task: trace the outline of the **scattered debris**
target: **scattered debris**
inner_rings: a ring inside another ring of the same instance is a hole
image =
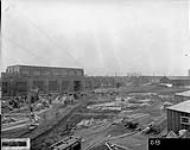
[[[105,124],[107,121],[107,119],[102,119],[104,120],[98,119],[90,118],[92,119],[84,119],[79,122],[76,126],[78,127],[76,128],[87,127],[96,126],[101,124]]]
[[[94,144],[100,144],[99,142],[105,143],[104,139],[108,138],[112,142],[115,140],[122,139],[126,141],[125,139],[128,138],[128,141],[138,142],[128,147],[142,146],[142,140],[146,140],[147,136],[142,135],[145,134],[149,134],[154,137],[160,136],[162,131],[164,130],[166,136],[166,122],[165,117],[166,115],[164,111],[160,111],[160,106],[163,106],[163,109],[168,106],[173,104],[172,98],[173,99],[172,95],[163,95],[155,93],[153,88],[153,92],[141,93],[138,86],[138,91],[134,88],[132,92],[124,92],[129,89],[122,89],[122,95],[119,91],[117,95],[113,94],[115,91],[111,89],[98,89],[83,95],[87,95],[81,101],[77,100],[73,94],[63,93],[55,96],[54,99],[51,97],[52,102],[50,104],[48,96],[39,96],[39,100],[34,103],[33,107],[35,113],[47,109],[51,111],[46,115],[40,116],[45,122],[43,127],[50,126],[50,130],[46,133],[43,134],[43,131],[41,131],[41,119],[34,116],[29,127],[30,130],[34,130],[34,132],[42,132],[41,136],[35,139],[35,143],[39,144],[37,147],[41,148],[42,143],[49,140],[48,146],[62,138],[64,136],[73,135],[78,134],[76,135],[82,136],[82,142],[85,146],[84,145],[84,149]],[[68,115],[66,119],[57,121],[65,112],[61,110],[70,110],[75,103],[81,103],[81,106],[77,110],[73,109],[72,115]],[[122,149],[128,150],[129,148],[121,146],[122,142],[117,144],[121,144],[121,145],[113,144],[107,142],[107,148],[111,150]],[[169,137],[182,138],[186,137],[186,131],[181,130],[178,135],[174,133],[168,133],[167,138]],[[9,116],[9,117],[1,119],[5,122],[9,120],[17,122],[17,118],[13,116]],[[28,108],[21,107],[20,110],[23,109],[23,112],[28,112]],[[57,108],[61,108],[56,112],[52,111],[52,110]],[[12,105],[7,105],[15,109]],[[51,142],[50,137],[54,137]],[[60,122],[54,124],[55,121]],[[27,134],[30,135],[33,131]],[[143,86],[143,91],[145,88]],[[116,89],[120,90],[120,88]]]
[[[179,131],[179,138],[187,138],[188,134],[188,130],[184,129],[183,129]]]
[[[116,144],[112,144],[107,142],[105,144],[108,148],[110,150],[129,150],[129,148]]]
[[[166,138],[178,138],[178,136],[174,131],[170,131],[167,135]]]
[[[57,149],[66,150],[75,150],[73,149],[77,150],[81,150],[81,139],[80,137],[76,137],[70,136],[71,137],[67,137],[50,146],[50,149],[53,150],[59,150]]]

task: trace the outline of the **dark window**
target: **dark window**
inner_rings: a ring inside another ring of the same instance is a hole
[[[24,70],[23,69],[22,74],[27,75],[29,75],[29,73],[30,75],[29,70]]]
[[[16,82],[16,90],[20,92],[25,92],[27,89],[27,83],[23,81],[21,82]]]
[[[49,81],[49,90],[52,91],[57,91],[58,89],[58,85],[57,81]]]
[[[81,82],[79,81],[74,81],[74,91],[80,91],[81,89]]]
[[[187,118],[182,118],[182,122],[184,123],[188,123],[189,121],[189,119]]]
[[[42,81],[33,81],[33,88],[40,88],[38,89],[43,90],[44,88],[44,82]]]
[[[190,118],[185,116],[181,116],[180,120],[182,125],[190,125]]]
[[[63,90],[68,90],[69,88],[69,86],[70,82],[68,81],[62,81],[62,90],[65,91]]]
[[[2,82],[2,91],[3,93],[7,93],[8,91],[8,82]]]

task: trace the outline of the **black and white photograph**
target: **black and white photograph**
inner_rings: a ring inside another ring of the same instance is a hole
[[[166,150],[178,148],[184,146],[181,150],[187,150],[190,146],[190,0],[1,0],[0,83],[1,141],[1,150]]]

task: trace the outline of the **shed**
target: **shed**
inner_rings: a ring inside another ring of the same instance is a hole
[[[182,102],[178,104],[168,107],[167,108],[167,123],[168,131],[171,131],[172,130],[177,133],[178,131],[182,129],[186,129],[186,130],[190,131],[190,100],[189,100]]]

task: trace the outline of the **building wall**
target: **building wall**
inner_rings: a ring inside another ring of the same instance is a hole
[[[2,90],[0,85],[0,100],[2,97]]]
[[[79,69],[68,69],[40,68],[41,69],[37,68],[28,67],[28,68],[24,66],[16,69],[13,69],[16,67],[8,67],[7,71],[6,73],[2,73],[2,78],[1,82],[2,88],[2,96],[8,96],[25,95],[31,90],[29,89],[38,88],[39,88],[41,93],[62,92],[74,91],[79,91],[83,89],[83,80],[84,82],[83,70]],[[63,73],[64,74],[62,76],[61,73]]]
[[[172,82],[174,86],[185,86],[190,85],[190,80],[173,80]]]
[[[179,130],[184,129],[188,129],[186,130],[190,131],[190,121],[189,124],[186,124],[182,122],[182,118],[185,117],[189,117],[189,122],[190,120],[190,114],[176,111],[171,110],[167,109],[167,125],[168,131],[171,131],[172,130],[177,133]]]
[[[3,96],[11,96],[22,95],[26,95],[29,90],[33,88],[39,88],[41,93],[61,92],[76,91],[88,90],[92,90],[98,88],[112,88],[116,87],[116,83],[114,78],[106,77],[85,77],[77,76],[79,77],[73,76],[62,77],[60,76],[26,76],[20,75],[22,76],[14,76],[11,81],[11,77],[5,78],[4,78],[2,83],[3,87]]]
[[[9,96],[26,95],[30,90],[31,89],[38,88],[40,89],[40,93],[46,93],[63,92],[80,91],[83,89],[83,85],[82,78],[59,78],[53,77],[55,78],[42,78],[34,79],[36,78],[22,79],[16,79],[11,82],[8,80],[4,80],[3,83],[5,85],[5,84],[10,86],[3,86],[2,92],[3,96]]]
[[[1,80],[2,92],[2,96],[9,96],[26,95],[31,89],[35,88],[39,88],[41,93],[62,92],[74,91],[79,91],[83,89],[83,84],[82,82],[84,77],[83,74],[84,74],[83,69],[65,68],[40,67],[26,66],[22,66],[16,65],[18,66],[11,66],[7,67],[6,72],[2,73]]]
[[[84,76],[84,72],[83,69],[73,68],[65,68],[49,67],[32,66],[17,65],[13,65],[15,66],[8,66],[6,70],[6,74],[18,74],[28,76]]]
[[[115,78],[113,77],[97,77],[99,76],[95,77],[91,76],[92,77],[87,76],[89,77],[85,77],[84,80],[84,89],[89,90],[95,89],[98,88],[112,88],[116,87],[116,85]]]
[[[60,69],[57,74],[51,70],[48,74],[48,72],[47,68],[41,70],[37,69],[38,73],[33,69],[29,69],[28,73],[26,73],[26,68],[24,68],[20,67],[19,70],[20,74],[15,74],[11,76],[10,74],[5,74],[3,80],[4,87],[4,91],[8,90],[7,94],[3,94],[6,95],[16,95],[19,93],[21,94],[26,93],[32,88],[40,88],[40,89],[42,93],[57,92],[61,92],[79,90],[92,90],[98,88],[117,88],[117,85],[124,86],[129,82],[138,80],[141,83],[148,82],[148,77],[144,77],[140,78],[140,77],[137,79],[133,77],[119,77],[111,76],[113,77],[107,76],[83,76],[79,75],[77,76],[72,73],[65,75],[65,73],[64,72],[63,76],[59,75]],[[23,89],[23,91],[17,90],[18,88],[16,87]],[[77,85],[81,87],[77,89]],[[81,83],[77,83],[78,80]],[[11,81],[11,77],[12,79],[14,81]],[[7,92],[2,92],[5,93]]]

